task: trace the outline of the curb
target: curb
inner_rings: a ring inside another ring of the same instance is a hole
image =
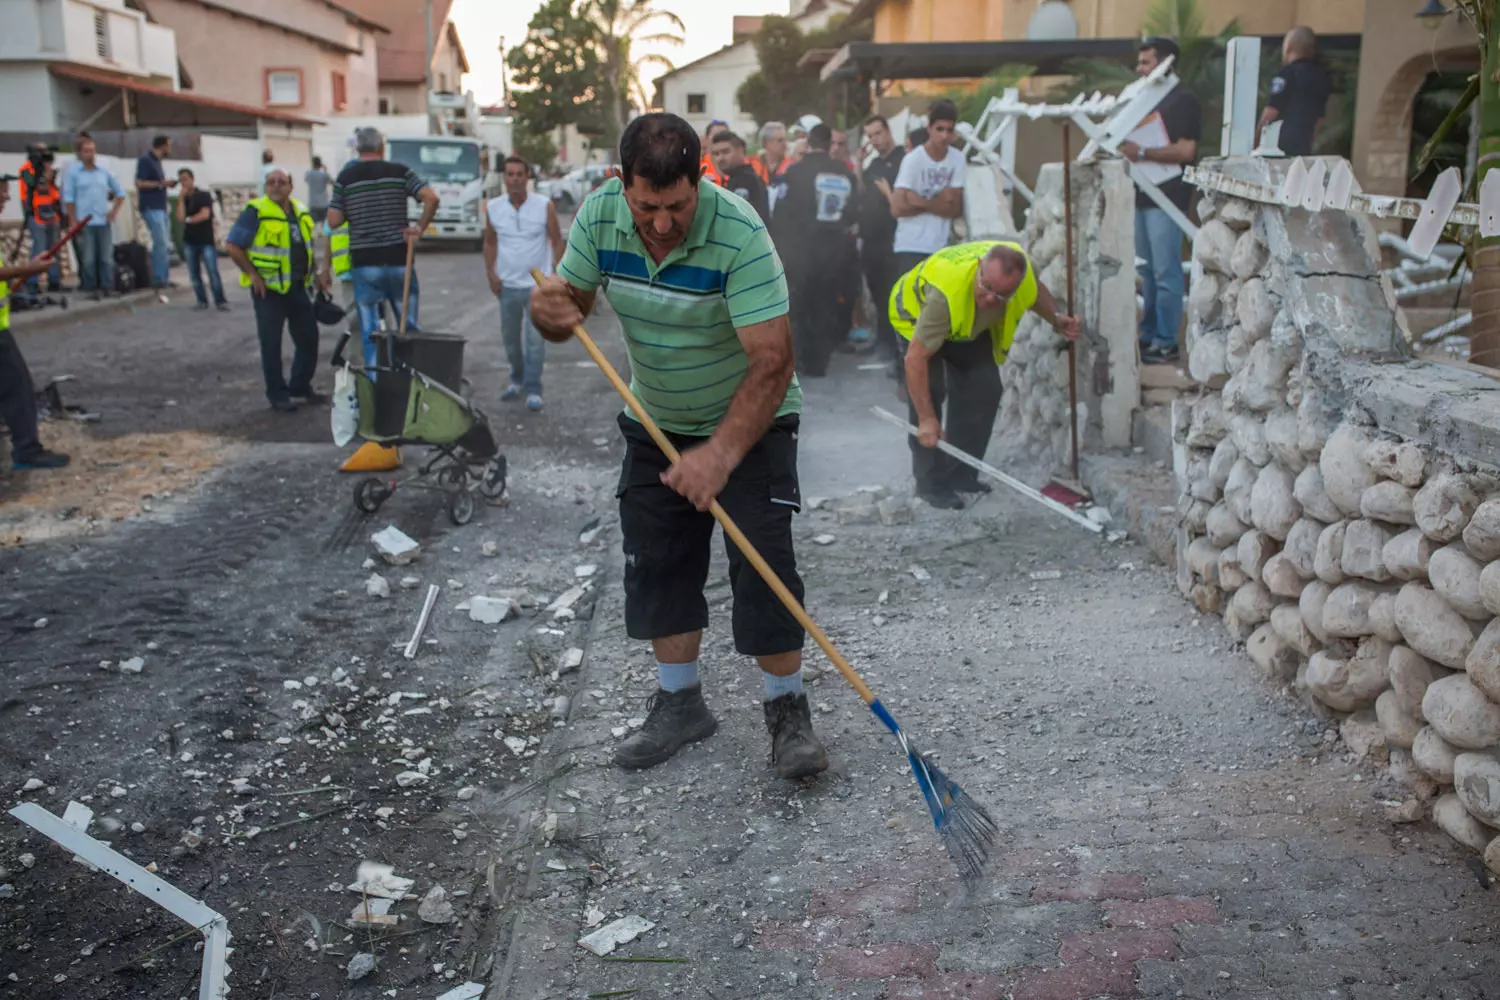
[[[20,313],[13,317],[11,327],[13,333],[39,332],[93,319],[137,312],[141,306],[154,307],[160,304],[155,290],[142,290],[116,300],[108,300],[84,309],[71,308],[49,311],[42,314]]]
[[[1119,454],[1080,455],[1080,477],[1097,502],[1107,507],[1117,523],[1129,525],[1130,534],[1148,548],[1157,559],[1169,568],[1176,568],[1176,535],[1179,519],[1175,502],[1173,476],[1169,470],[1146,458]]]

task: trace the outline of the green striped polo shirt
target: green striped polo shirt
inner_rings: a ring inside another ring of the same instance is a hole
[[[717,428],[746,373],[748,361],[735,329],[767,321],[788,313],[788,294],[784,269],[763,223],[748,202],[706,180],[700,181],[698,206],[686,239],[658,265],[638,236],[619,178],[612,178],[586,198],[575,217],[558,271],[573,286],[589,292],[602,286],[623,328],[632,369],[632,388],[652,417],[669,433],[707,437]],[[794,376],[776,416],[800,413],[803,394]]]

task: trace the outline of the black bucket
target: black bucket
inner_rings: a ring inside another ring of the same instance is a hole
[[[465,337],[449,334],[413,331],[405,334],[378,332],[373,335],[378,357],[382,366],[407,365],[456,393],[461,391]]]

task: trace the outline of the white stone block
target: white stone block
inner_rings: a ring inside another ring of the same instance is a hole
[[[1456,794],[1450,793],[1440,797],[1435,803],[1433,809],[1433,821],[1455,841],[1478,852],[1484,852],[1494,836],[1494,832],[1476,819],[1470,814]]]
[[[1462,542],[1456,542],[1433,551],[1428,564],[1428,576],[1435,591],[1463,617],[1476,621],[1486,621],[1492,614],[1483,602],[1481,592],[1481,574],[1484,567],[1469,555]]]
[[[1358,638],[1375,634],[1370,619],[1370,609],[1382,592],[1379,588],[1361,581],[1351,581],[1339,585],[1331,590],[1323,607],[1322,632],[1328,636],[1342,638]]]
[[[1323,624],[1327,601],[1333,590],[1331,586],[1319,580],[1315,580],[1308,583],[1303,589],[1298,601],[1299,612],[1305,625],[1309,631],[1320,643],[1327,644],[1332,638],[1326,631]]]
[[[1352,517],[1361,517],[1361,503],[1364,490],[1376,482],[1376,475],[1365,462],[1363,456],[1370,442],[1368,430],[1345,422],[1339,426],[1328,439],[1322,451],[1319,463],[1325,491],[1336,506],[1346,515]]]
[[[1265,466],[1271,459],[1271,454],[1265,439],[1263,422],[1255,416],[1248,414],[1237,414],[1229,419],[1230,434],[1242,458],[1246,459],[1257,467]]]
[[[1345,575],[1381,582],[1391,579],[1391,574],[1382,561],[1384,547],[1395,534],[1379,522],[1362,518],[1348,522],[1345,533],[1340,565]]]
[[[1476,640],[1465,661],[1465,669],[1472,682],[1493,701],[1500,703],[1500,617],[1491,620]]]
[[[1363,493],[1361,499],[1361,511],[1365,517],[1392,524],[1405,525],[1415,525],[1415,517],[1413,505],[1416,490],[1391,480],[1383,480],[1368,487]]]
[[[1258,276],[1244,281],[1237,298],[1236,313],[1240,326],[1244,328],[1246,342],[1253,345],[1269,336],[1275,316],[1275,307],[1265,281]]]
[[[1251,345],[1244,364],[1232,377],[1223,390],[1226,408],[1233,411],[1245,408],[1258,412],[1270,411],[1281,404],[1285,396],[1288,377],[1296,358],[1291,352],[1275,346],[1267,339]]]
[[[1485,749],[1500,744],[1500,706],[1488,699],[1466,674],[1456,673],[1430,684],[1423,698],[1422,711],[1430,726],[1450,745],[1459,749]]]
[[[1265,246],[1253,229],[1249,229],[1239,234],[1230,259],[1230,269],[1234,276],[1246,281],[1258,275],[1265,266],[1268,254]]]
[[[1320,580],[1332,586],[1340,585],[1344,580],[1345,576],[1341,565],[1347,522],[1337,521],[1323,528],[1317,541],[1314,552],[1314,575]]]
[[[1253,579],[1259,579],[1266,563],[1279,549],[1278,543],[1263,532],[1251,529],[1241,536],[1238,543],[1238,565],[1241,570]]]
[[[1392,745],[1410,749],[1418,732],[1423,728],[1423,723],[1407,712],[1401,700],[1393,690],[1387,690],[1380,694],[1376,700],[1375,711],[1382,731],[1387,742]]]
[[[1350,712],[1371,706],[1386,684],[1382,652],[1388,653],[1389,645],[1378,639],[1368,638],[1360,644],[1359,650],[1353,658],[1346,659],[1338,657],[1328,650],[1319,651],[1310,658],[1306,678],[1309,691],[1326,705],[1339,711]]]
[[[1192,259],[1197,263],[1201,264],[1204,270],[1228,275],[1233,273],[1231,262],[1236,241],[1236,234],[1230,227],[1217,220],[1211,220],[1202,226],[1193,241]]]
[[[1219,554],[1218,567],[1218,581],[1221,588],[1228,592],[1235,591],[1249,581],[1249,577],[1240,566],[1238,552],[1238,543],[1225,547]]]
[[[1191,404],[1190,423],[1184,441],[1188,446],[1196,448],[1213,448],[1228,434],[1228,425],[1221,399],[1216,395],[1209,395]]]
[[[1251,493],[1251,523],[1257,528],[1279,541],[1285,539],[1292,526],[1301,517],[1301,508],[1293,496],[1294,480],[1292,473],[1272,462],[1260,470]]]
[[[1422,486],[1427,462],[1420,447],[1414,443],[1382,439],[1372,442],[1365,452],[1365,460],[1376,474],[1410,488],[1416,488]]]
[[[1283,553],[1277,553],[1270,558],[1263,569],[1261,577],[1270,592],[1275,596],[1293,599],[1298,598],[1305,582],[1290,559]]]
[[[1222,331],[1212,330],[1193,338],[1188,357],[1188,373],[1196,382],[1214,389],[1221,388],[1229,378],[1226,335]]]
[[[1286,683],[1294,679],[1302,658],[1295,649],[1279,637],[1270,623],[1260,625],[1246,641],[1246,650],[1264,678],[1281,683]]]
[[[1228,481],[1230,473],[1239,456],[1238,450],[1231,439],[1226,437],[1217,444],[1211,456],[1208,470],[1210,481],[1218,488],[1222,490]]]
[[[1459,753],[1454,764],[1454,780],[1455,792],[1470,814],[1490,827],[1500,827],[1500,755],[1494,751],[1474,752]]]
[[[1452,785],[1454,780],[1454,765],[1459,750],[1448,743],[1429,725],[1417,734],[1412,747],[1413,762],[1420,770],[1441,785]]]
[[[1305,580],[1316,577],[1315,562],[1318,542],[1325,525],[1317,521],[1305,517],[1298,520],[1289,531],[1283,545],[1283,552],[1297,572]]]
[[[1237,542],[1247,529],[1247,525],[1234,516],[1224,504],[1220,503],[1211,508],[1206,518],[1205,529],[1208,537],[1216,546],[1223,547]]]
[[[1339,734],[1347,750],[1355,757],[1361,759],[1367,758],[1383,762],[1387,757],[1390,749],[1376,713],[1367,707],[1356,711],[1342,720],[1339,726]]]
[[[1204,272],[1194,276],[1188,295],[1188,313],[1205,325],[1213,323],[1220,315],[1221,307],[1220,295],[1223,289],[1223,282],[1220,276],[1211,272]]]
[[[1285,468],[1295,475],[1303,471],[1308,463],[1298,444],[1298,421],[1294,410],[1282,406],[1267,416],[1264,427],[1264,436],[1273,461]]]
[[[1294,495],[1306,515],[1326,524],[1342,520],[1344,515],[1328,496],[1323,487],[1322,473],[1318,464],[1314,463],[1304,468],[1297,476],[1294,486]]]
[[[1247,459],[1242,457],[1232,467],[1223,491],[1225,502],[1236,518],[1248,524],[1252,521],[1252,495],[1260,470]]]
[[[1421,706],[1427,689],[1434,681],[1451,674],[1449,670],[1435,665],[1424,657],[1404,645],[1395,645],[1388,662],[1389,677],[1393,692],[1398,696],[1405,711],[1414,717],[1426,721]]]
[[[1418,529],[1414,528],[1394,536],[1386,543],[1381,559],[1393,578],[1404,581],[1426,579],[1430,557],[1439,546]]]
[[[1231,376],[1239,372],[1244,366],[1247,361],[1251,344],[1247,338],[1245,330],[1236,320],[1225,334],[1225,367]],[[1223,384],[1228,388],[1228,381]]]
[[[1463,531],[1462,538],[1470,554],[1482,562],[1489,562],[1500,558],[1500,498],[1492,498],[1480,504],[1475,510],[1468,524]]]
[[[1480,503],[1480,498],[1471,477],[1452,473],[1441,473],[1432,477],[1418,492],[1414,500],[1415,523],[1426,535],[1440,543],[1451,542],[1461,535]]]
[[[1393,643],[1399,643],[1405,640],[1395,621],[1395,603],[1396,593],[1382,591],[1370,605],[1369,614],[1369,623],[1372,634]]]
[[[1298,606],[1293,604],[1281,604],[1272,609],[1270,622],[1277,635],[1290,646],[1306,657],[1322,648],[1322,644],[1306,626]]]
[[[1311,387],[1305,388],[1297,405],[1298,419],[1298,444],[1304,455],[1310,460],[1317,461],[1337,422],[1323,410],[1323,395]]]
[[[1410,647],[1427,658],[1453,669],[1463,669],[1466,658],[1474,644],[1473,627],[1434,590],[1418,582],[1408,582],[1398,593],[1396,608],[1397,624]]]
[[[1276,604],[1266,587],[1257,580],[1252,580],[1236,590],[1230,601],[1224,617],[1226,626],[1242,638],[1247,637],[1254,627],[1269,620],[1271,610]]]
[[[1227,198],[1218,211],[1215,217],[1236,231],[1245,230],[1253,225],[1259,207],[1254,203],[1240,198]]]
[[[1186,556],[1190,570],[1200,579],[1209,584],[1217,585],[1219,578],[1218,569],[1221,550],[1205,537],[1197,537],[1189,544]]]

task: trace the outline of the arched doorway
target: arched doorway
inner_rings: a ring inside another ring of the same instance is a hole
[[[1413,102],[1429,75],[1436,73],[1471,71],[1478,69],[1478,53],[1473,46],[1423,52],[1407,60],[1392,72],[1379,92],[1379,98],[1371,114],[1360,116],[1365,134],[1361,161],[1354,164],[1365,192],[1398,196],[1406,194],[1412,138]]]

